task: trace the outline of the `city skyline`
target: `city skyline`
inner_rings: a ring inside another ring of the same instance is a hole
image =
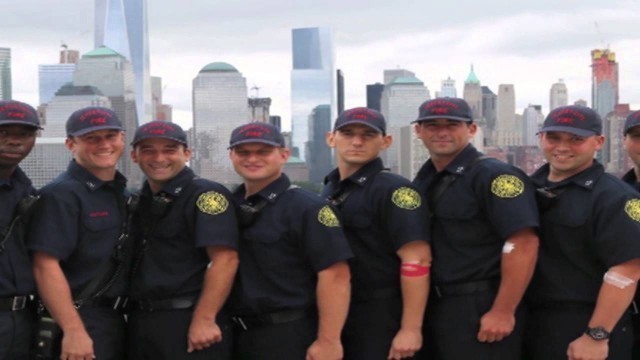
[[[187,7],[176,1],[165,1],[162,6],[150,4],[148,11],[151,61],[151,75],[162,77],[165,85],[164,102],[174,105],[174,118],[179,124],[191,126],[191,78],[202,66],[215,61],[227,62],[242,70],[249,87],[255,85],[261,88],[260,96],[273,98],[271,113],[282,116],[284,129],[290,129],[290,91],[288,82],[291,66],[290,33],[292,28],[318,26],[331,28],[334,34],[336,66],[345,72],[346,108],[366,105],[366,85],[382,81],[380,74],[386,69],[404,68],[412,71],[431,89],[438,89],[441,81],[449,77],[462,84],[472,63],[483,85],[497,92],[498,83],[514,84],[517,90],[516,111],[520,114],[528,104],[543,104],[543,113],[547,113],[549,87],[561,77],[570,89],[570,104],[579,99],[591,101],[590,50],[607,47],[615,52],[620,66],[620,103],[631,103],[632,110],[640,107],[640,94],[633,85],[640,80],[640,40],[635,29],[640,16],[640,3],[636,1],[540,2],[524,5],[491,1],[480,4],[462,1],[457,4],[421,4],[353,1],[349,3],[330,1],[325,5],[313,4],[290,7],[290,3],[277,0],[266,4],[250,1],[239,4],[216,4],[194,1]],[[45,8],[36,0],[26,0],[18,4],[8,4],[7,12],[13,16],[3,26],[2,47],[12,48],[13,78],[13,97],[37,105],[37,64],[56,63],[61,40],[82,54],[92,51],[93,27],[93,2],[69,0],[64,6]],[[363,30],[362,23],[373,25]]]

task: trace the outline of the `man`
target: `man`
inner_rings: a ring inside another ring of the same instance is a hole
[[[622,180],[633,187],[636,191],[640,192],[640,111],[636,111],[629,114],[625,120],[623,136],[623,146],[629,157],[633,163],[633,168],[623,175]],[[636,289],[636,294],[634,300],[634,313],[632,317],[634,332],[633,358],[640,358],[640,291]]]
[[[66,122],[66,147],[72,152],[73,158],[66,171],[40,190],[39,208],[31,221],[28,246],[33,253],[33,268],[41,301],[63,332],[60,359],[123,359],[125,323],[121,308],[127,285],[125,271],[118,270],[123,264],[118,261],[118,269],[111,266],[112,262],[125,256],[119,249],[125,248],[128,229],[125,189],[127,179],[115,169],[125,146],[123,128],[115,113],[110,108],[88,107],[75,111]]]
[[[537,255],[538,239],[536,233],[538,219],[533,189],[525,174],[518,169],[494,159],[484,157],[470,142],[477,130],[470,107],[462,98],[439,98],[421,103],[414,130],[429,152],[430,158],[419,171],[414,182],[432,210],[431,244],[434,255],[431,296],[426,315],[426,348],[434,359],[520,359],[523,325],[523,311],[519,304],[532,275]]]
[[[241,220],[240,265],[231,300],[237,331],[234,336],[234,359],[245,360],[310,359],[341,359],[343,355],[340,334],[347,314],[350,292],[350,276],[346,260],[352,256],[343,234],[338,218],[330,206],[316,195],[292,185],[282,170],[290,155],[278,128],[264,123],[249,123],[234,129],[230,137],[229,156],[236,172],[243,178],[244,182],[234,193],[242,211]]]
[[[533,359],[631,359],[631,345],[633,337],[628,309],[634,294],[640,273],[640,200],[637,194],[620,180],[604,172],[603,166],[593,157],[602,147],[605,140],[602,134],[602,121],[599,115],[590,108],[579,106],[564,106],[550,111],[539,134],[540,147],[547,162],[531,176],[538,189],[538,202],[541,213],[540,239],[541,245],[538,264],[528,294],[531,310],[531,320],[527,326],[527,354]]]
[[[344,223],[344,230],[355,257],[349,261],[353,290],[351,304],[343,336],[346,359],[398,359],[411,358],[422,346],[421,328],[428,294],[428,276],[431,257],[428,242],[428,214],[419,194],[407,179],[385,171],[379,155],[392,144],[392,137],[386,134],[385,118],[379,112],[365,108],[354,108],[343,112],[337,119],[332,132],[327,134],[327,144],[336,150],[337,168],[327,175],[323,195],[340,208]]]
[[[625,150],[633,163],[634,167],[627,172],[622,178],[622,180],[632,186],[638,191],[640,191],[640,111],[636,111],[629,114],[625,120],[623,144]]]
[[[35,293],[35,284],[31,269],[31,265],[23,237],[22,210],[19,204],[35,192],[30,180],[18,165],[30,152],[34,146],[36,134],[40,127],[37,113],[30,105],[16,101],[0,101],[0,205],[0,266],[0,359],[29,359],[29,350],[31,345],[34,316],[34,308],[30,305],[31,295]]]
[[[153,121],[138,127],[132,145],[132,157],[147,177],[141,192],[141,200],[136,223],[138,243],[132,278],[130,301],[129,359],[230,359],[229,320],[221,310],[229,293],[238,264],[237,248],[238,234],[235,214],[230,192],[220,184],[196,177],[191,169],[186,166],[192,154],[185,132],[178,125],[162,121]]]

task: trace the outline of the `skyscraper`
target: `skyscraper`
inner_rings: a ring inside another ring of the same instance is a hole
[[[228,186],[240,183],[240,179],[233,169],[228,158],[228,148],[230,134],[234,128],[249,121],[248,101],[246,80],[238,70],[230,64],[222,62],[213,62],[202,68],[192,82],[193,120],[193,127],[196,141],[194,145],[193,166],[194,170],[199,176],[217,181]]]
[[[474,121],[479,121],[482,117],[482,94],[481,83],[480,81],[475,73],[473,65],[471,65],[470,72],[464,84],[463,92],[463,96],[464,100],[468,103],[472,111],[473,115]]]
[[[486,86],[482,86],[482,117],[484,121],[485,130],[484,128],[485,144],[488,145],[495,145],[495,140],[494,134],[497,112],[497,96],[490,88]]]
[[[516,102],[514,84],[499,84],[497,102],[497,113],[494,134],[495,132],[495,145],[499,146],[520,145],[522,141],[522,127],[517,126],[515,107]]]
[[[336,72],[336,81],[337,103],[337,112],[335,113],[339,114],[342,113],[345,109],[345,100],[344,79],[344,75],[342,70],[338,69]]]
[[[46,104],[54,97],[56,92],[64,85],[73,81],[73,75],[77,64],[69,63],[63,64],[53,64],[49,65],[47,64],[38,66],[39,88],[39,104]]]
[[[448,77],[448,78],[441,81],[441,89],[437,96],[438,97],[449,97],[456,98],[457,96],[457,91],[455,85],[455,80],[450,77]]]
[[[302,159],[306,160],[308,154],[305,154],[306,144],[309,139],[308,120],[314,109],[320,105],[329,105],[331,110],[331,119],[335,118],[336,114],[335,106],[334,65],[334,54],[332,36],[329,28],[301,28],[292,30],[292,41],[293,69],[291,75],[291,93],[293,146],[297,148]]]
[[[538,144],[537,133],[544,120],[544,117],[540,105],[530,105],[524,109],[522,117],[523,128],[522,141],[522,146],[537,146]]]
[[[615,53],[607,49],[596,49],[591,51],[592,69],[592,108],[604,119],[609,112],[613,111],[619,100],[618,77],[618,64],[615,60]]]
[[[384,84],[378,83],[370,84],[366,86],[367,101],[366,106],[367,108],[375,110],[381,112],[381,99],[384,88]]]
[[[94,44],[96,48],[104,45],[114,50],[129,60],[132,64],[135,77],[135,90],[136,112],[140,124],[150,121],[153,114],[151,94],[151,83],[149,69],[149,51],[147,17],[147,5],[146,0],[95,0],[95,23]]]
[[[557,83],[555,83],[551,86],[550,93],[549,111],[561,106],[565,106],[568,105],[568,93],[567,88],[563,80],[559,79]]]
[[[324,178],[332,169],[332,163],[331,150],[326,143],[326,134],[330,131],[332,122],[330,105],[319,105],[313,110],[308,119],[309,129],[309,139],[307,143],[306,152],[308,155],[307,161],[309,172],[309,181],[314,183],[321,184]]]
[[[384,85],[381,102],[381,112],[387,121],[387,134],[396,139],[386,151],[381,154],[386,166],[393,172],[401,173],[401,163],[409,163],[410,159],[406,161],[401,158],[412,154],[400,151],[405,145],[401,144],[401,129],[409,125],[411,121],[415,120],[419,106],[424,101],[430,98],[429,91],[422,81],[414,76],[412,72],[401,69],[394,70],[384,70],[384,79],[390,81]],[[391,74],[400,75],[394,78]]]
[[[0,48],[0,100],[12,100],[12,90],[11,67],[11,48]]]

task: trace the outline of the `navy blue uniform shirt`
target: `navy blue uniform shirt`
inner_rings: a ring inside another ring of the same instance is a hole
[[[623,181],[628,184],[632,186],[635,190],[640,192],[640,183],[636,177],[636,175],[634,169],[632,169],[623,175],[622,180]]]
[[[304,309],[316,306],[316,295],[317,273],[340,261],[346,260],[352,256],[336,214],[328,203],[309,191],[299,188],[289,189],[291,183],[284,174],[261,191],[245,200],[245,189],[242,185],[233,193],[240,204],[253,206],[265,200],[267,204],[260,211],[252,223],[241,230],[240,261],[238,275],[234,284],[231,301],[234,315],[253,315],[291,309]]]
[[[344,230],[350,245],[355,255],[349,262],[352,275],[352,299],[367,299],[369,294],[377,290],[392,288],[400,289],[400,259],[396,253],[403,245],[417,240],[428,241],[429,219],[426,203],[408,180],[398,175],[384,171],[382,160],[378,158],[365,165],[349,177],[341,181],[338,169],[334,169],[327,177],[325,187],[322,194],[323,198],[338,198],[346,192],[350,193],[343,202],[338,205],[341,216],[344,220]]]
[[[528,298],[535,304],[561,301],[590,303],[595,304],[602,281],[604,273],[611,267],[640,257],[640,198],[636,193],[620,180],[605,172],[601,164],[595,162],[593,166],[561,182],[552,184],[548,184],[549,164],[544,165],[532,175],[532,180],[538,188],[543,189],[537,196],[541,213],[540,246],[536,271],[528,291]]]
[[[38,210],[33,216],[28,237],[28,246],[29,250],[48,254],[60,260],[60,265],[69,283],[73,294],[77,296],[88,283],[101,272],[107,262],[113,255],[126,217],[125,210],[126,196],[125,192],[126,180],[118,171],[114,180],[107,182],[98,179],[87,170],[72,160],[67,169],[49,184],[41,189]],[[125,294],[127,283],[126,276],[121,276],[104,295],[108,297],[117,297]]]
[[[35,293],[35,283],[33,277],[31,264],[26,247],[25,239],[19,239],[15,230],[4,244],[5,249],[0,255],[0,297],[5,297],[31,294]],[[30,181],[21,169],[17,167],[9,179],[0,179],[0,232],[4,232],[8,227],[13,218],[17,204],[24,198],[36,192]]]
[[[538,227],[538,214],[535,201],[534,188],[526,175],[521,170],[495,159],[489,158],[477,161],[482,154],[470,144],[444,169],[438,174],[430,159],[424,164],[413,181],[425,199],[444,175],[452,174],[457,178],[444,191],[437,201],[435,207],[430,209],[433,214],[432,222],[431,243],[434,260],[432,267],[432,280],[434,284],[460,283],[490,279],[500,277],[502,249],[509,236],[522,229]]]
[[[135,272],[132,282],[131,297],[135,299],[162,299],[199,294],[202,288],[205,272],[210,261],[205,247],[212,246],[222,246],[237,250],[238,232],[235,210],[230,191],[220,184],[205,179],[197,178],[190,168],[185,167],[179,174],[164,185],[158,194],[152,194],[147,182],[143,185],[138,219],[136,228],[141,232],[137,236],[140,241],[146,235],[146,244],[140,259],[136,259]],[[151,196],[162,194],[171,200],[166,211],[161,217],[155,219],[151,214]]]

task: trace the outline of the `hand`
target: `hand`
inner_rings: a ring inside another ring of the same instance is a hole
[[[422,347],[422,334],[420,329],[412,330],[401,328],[393,339],[388,357],[388,359],[393,359],[393,360],[411,357]]]
[[[222,335],[221,330],[214,320],[204,317],[194,316],[189,327],[188,338],[188,345],[187,352],[190,353],[196,350],[202,350],[211,346],[216,343],[222,341]]]
[[[503,340],[506,337],[511,334],[515,326],[515,317],[513,313],[494,310],[492,309],[481,317],[480,322],[480,329],[477,335],[478,341],[491,343]]]
[[[609,349],[608,344],[608,340],[594,340],[586,335],[582,335],[582,336],[570,343],[567,352],[568,360],[603,360],[607,358]]]
[[[332,340],[317,338],[311,345],[308,349],[305,360],[339,360],[343,358],[343,348],[341,342],[338,340]]]
[[[71,330],[64,332],[61,345],[61,351],[60,360],[88,360],[95,359],[95,356],[93,348],[93,342],[85,329],[80,329],[78,330]]]

